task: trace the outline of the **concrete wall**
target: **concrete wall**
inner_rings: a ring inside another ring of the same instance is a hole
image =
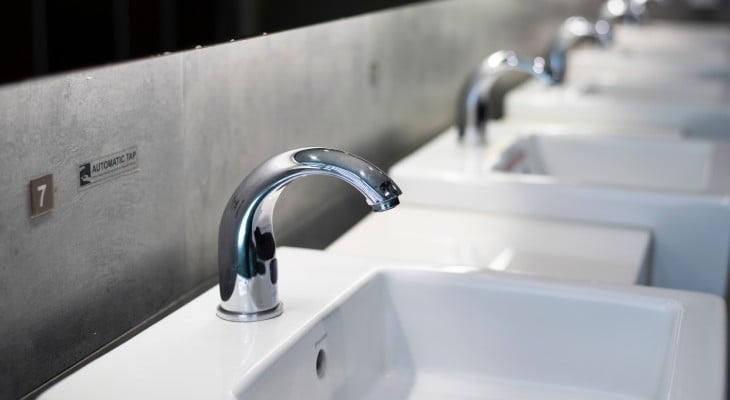
[[[569,14],[594,15],[598,2],[577,0],[463,0],[426,3],[189,52],[71,73],[0,87],[0,319],[0,399],[24,395],[148,319],[173,307],[181,298],[215,283],[217,231],[222,208],[236,185],[254,166],[273,154],[296,147],[320,145],[344,149],[362,155],[385,168],[448,126],[452,121],[456,95],[464,77],[482,57],[499,48],[513,48],[525,54],[544,52],[558,23]],[[368,211],[359,194],[337,181],[312,177],[293,184],[283,195],[277,208],[277,232],[283,244],[323,247]],[[137,145],[140,170],[80,192],[78,164]],[[55,182],[55,210],[34,220],[29,217],[29,179],[52,172]]]

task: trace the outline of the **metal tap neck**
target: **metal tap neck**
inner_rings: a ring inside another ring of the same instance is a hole
[[[538,79],[549,85],[556,83],[547,69],[543,58],[537,57],[529,61],[524,60],[518,57],[514,51],[499,50],[482,61],[476,71],[472,74],[463,87],[459,98],[457,112],[457,125],[459,132],[459,140],[466,145],[483,145],[486,141],[486,125],[489,114],[490,94],[495,83],[504,75],[510,72],[520,72]]]
[[[593,22],[581,17],[574,16],[565,20],[561,26],[550,50],[547,69],[554,80],[559,83],[564,82],[567,64],[567,54],[570,49],[583,40],[590,40],[596,42],[603,47],[607,47],[612,41],[612,29],[611,25],[601,20],[597,22]]]
[[[219,230],[219,276],[221,303],[218,309],[218,316],[229,321],[256,321],[275,317],[281,314],[282,308],[277,295],[278,263],[275,255],[276,247],[272,217],[275,204],[282,190],[293,180],[306,175],[329,175],[344,180],[361,192],[374,211],[385,211],[399,204],[400,189],[384,172],[365,160],[349,153],[328,148],[305,148],[285,152],[266,161],[254,169],[241,183],[234,192],[224,209]]]

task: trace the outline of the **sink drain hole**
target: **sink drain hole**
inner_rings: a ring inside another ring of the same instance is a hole
[[[317,375],[320,379],[324,377],[326,366],[326,355],[324,350],[320,349],[317,354],[315,366]]]

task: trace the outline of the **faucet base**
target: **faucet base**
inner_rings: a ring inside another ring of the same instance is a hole
[[[280,302],[273,308],[264,311],[252,313],[241,313],[229,311],[224,309],[219,305],[217,309],[216,315],[223,320],[234,322],[255,322],[274,318],[280,316],[283,312],[283,303]]]

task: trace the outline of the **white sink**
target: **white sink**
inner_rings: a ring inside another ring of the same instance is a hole
[[[379,263],[392,268],[379,270],[375,261],[302,250],[280,249],[281,272],[280,287],[285,310],[281,317],[255,323],[231,323],[215,318],[216,287],[116,349],[83,368],[41,395],[41,399],[119,399],[142,398],[210,399],[401,399],[438,398],[463,399],[486,398],[535,399],[624,399],[722,400],[725,392],[725,312],[722,300],[710,295],[633,286],[575,286],[493,273],[445,273],[414,265],[399,270],[399,263]]]
[[[689,63],[720,64],[724,62],[730,61],[730,41],[722,45],[711,42],[703,42],[683,40],[672,44],[666,41],[650,40],[637,42],[617,41],[603,50],[609,53],[618,53],[619,57],[634,58],[653,58],[657,61],[668,63]]]
[[[730,80],[709,79],[698,76],[679,75],[664,71],[658,66],[654,73],[627,73],[619,69],[618,70],[599,68],[575,68],[566,70],[566,78],[564,86],[572,86],[579,90],[626,97],[636,96],[651,99],[668,97],[680,101],[695,101],[717,103],[727,103],[730,99]]]
[[[679,75],[723,79],[730,79],[730,47],[721,51],[708,51],[684,54],[680,51],[676,52],[655,50],[625,49],[605,49],[594,47],[584,47],[572,50],[568,55],[567,70],[588,70],[592,71],[605,70],[617,71],[625,75],[634,74],[641,74],[648,75],[665,73]]]
[[[693,192],[702,192],[707,188],[712,175],[711,166],[715,149],[711,141],[684,140],[632,137],[614,135],[597,138],[585,135],[530,135],[502,144],[503,150],[496,154],[493,167],[494,171],[550,176],[564,182],[622,186],[640,189]]]
[[[715,70],[720,71],[730,72],[730,43],[727,48],[721,50],[709,51],[700,50],[689,53],[685,50],[672,51],[667,49],[660,50],[654,49],[635,49],[623,47],[603,49],[596,47],[583,47],[571,50],[568,54],[568,69],[619,69],[633,72],[640,69],[662,70],[669,70],[678,73],[692,74],[696,72]]]
[[[659,21],[648,24],[640,25],[614,25],[614,36],[615,46],[619,48],[642,49],[653,51],[703,52],[712,51],[730,51],[730,28],[724,23],[711,24],[706,22],[696,23]]]
[[[664,81],[669,86],[695,86],[703,79],[708,83],[721,87],[727,86],[730,78],[730,29],[727,24],[687,23],[659,22],[640,26],[616,25],[614,31],[614,42],[608,49],[600,49],[595,47],[573,49],[568,56],[568,76],[594,76],[606,74],[614,75],[621,81]]]
[[[606,75],[600,75],[592,79],[571,79],[567,86],[568,90],[573,90],[585,95],[594,96],[603,96],[624,99],[648,101],[664,101],[668,98],[675,101],[684,103],[697,102],[723,105],[730,102],[730,91],[726,85],[707,80],[695,80],[691,82],[684,82],[678,84],[667,81],[641,79],[637,80],[625,79],[613,79]]]
[[[479,212],[468,212],[452,209],[402,205],[388,213],[367,216],[328,247],[326,251],[365,257],[376,257],[464,266],[553,278],[626,284],[647,284],[651,236],[646,230],[598,226]]]
[[[608,62],[603,65],[591,65],[592,62],[600,63],[602,58],[614,56],[616,60],[627,59],[626,55],[616,57],[617,50],[605,50],[599,53],[589,54],[584,58],[588,65],[576,66],[567,69],[564,86],[571,86],[575,91],[627,98],[636,98],[648,101],[666,101],[667,98],[682,102],[717,103],[721,104],[730,102],[730,80],[719,77],[696,75],[678,72],[673,69],[667,69],[660,65],[649,65],[651,71],[627,71],[623,68],[614,68],[610,66],[615,60]],[[578,53],[576,59],[580,60],[583,53]],[[726,64],[730,65],[730,57]],[[688,57],[684,55],[678,57]]]
[[[571,121],[565,122],[549,121],[545,122],[532,120],[503,118],[498,120],[489,120],[487,129],[488,142],[495,142],[519,136],[528,136],[536,133],[556,135],[622,135],[657,136],[667,138],[681,138],[685,136],[680,129],[651,125],[634,125],[628,124],[624,126],[608,125],[598,125],[584,121]]]
[[[539,136],[524,142],[521,157],[511,139],[494,144],[487,149],[465,148],[457,143],[456,132],[451,129],[395,165],[389,174],[403,188],[403,203],[458,208],[466,210],[493,212],[649,229],[654,237],[650,284],[657,286],[703,291],[723,296],[726,292],[730,254],[730,167],[730,143],[674,138],[594,135],[590,136],[570,135]]]
[[[685,95],[680,95],[681,91],[672,96],[667,89],[652,89],[651,85],[636,87],[627,84],[622,87],[592,83],[584,83],[572,85],[548,87],[538,82],[528,82],[510,91],[504,99],[505,115],[510,119],[519,120],[592,123],[596,125],[615,126],[625,126],[629,124],[652,125],[669,129],[679,129],[687,135],[706,137],[717,139],[730,139],[730,103],[727,98],[729,92],[724,92],[722,101],[687,90]]]

